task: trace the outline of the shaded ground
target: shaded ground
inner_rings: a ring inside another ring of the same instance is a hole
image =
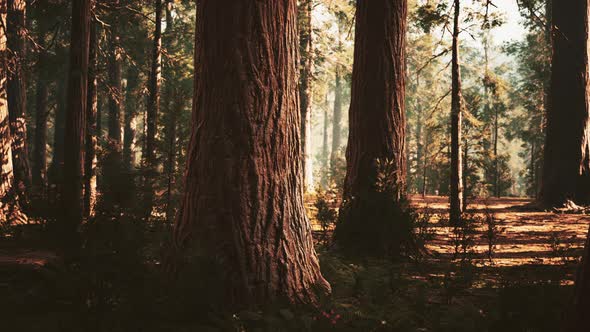
[[[537,211],[528,208],[530,200],[507,198],[472,201],[468,214],[473,230],[466,253],[455,253],[456,232],[447,223],[447,197],[411,197],[419,220],[428,220],[420,225],[423,232],[433,236],[427,242],[428,254],[402,263],[381,259],[362,258],[357,260],[342,257],[330,244],[332,225],[324,225],[327,233],[314,217],[313,197],[308,197],[308,206],[321,261],[322,272],[333,288],[332,296],[321,301],[319,308],[290,308],[280,305],[272,309],[220,314],[213,312],[201,302],[209,287],[206,271],[186,271],[182,278],[172,282],[160,267],[162,249],[171,231],[168,225],[148,225],[119,217],[97,222],[82,233],[86,246],[78,261],[66,264],[38,240],[45,230],[25,227],[0,240],[0,317],[6,318],[2,326],[11,331],[304,331],[333,331],[508,332],[557,331],[571,298],[573,280],[590,220],[590,216]],[[491,261],[488,256],[489,242],[486,238],[486,219],[492,218],[498,231]]]

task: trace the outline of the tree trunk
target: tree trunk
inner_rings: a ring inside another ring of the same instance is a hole
[[[220,1],[198,0],[195,64],[195,95],[193,107],[193,128],[188,155],[185,196],[175,225],[174,236],[176,247],[181,248],[191,244],[202,259],[218,268],[218,288],[212,293],[223,302],[238,305],[262,304],[281,299],[294,303],[311,303],[317,300],[316,287],[330,288],[321,274],[303,201],[303,175],[300,142],[300,118],[297,85],[298,79],[297,58],[297,6],[295,0],[284,0],[257,2],[248,0]]]
[[[344,187],[344,201],[341,208],[341,220],[337,225],[335,238],[347,250],[361,251],[376,254],[391,254],[396,256],[400,247],[402,222],[396,223],[389,218],[398,217],[406,191],[405,94],[405,43],[407,8],[407,0],[373,0],[357,2],[356,13],[356,29],[353,74],[352,78],[351,103],[349,114],[349,136],[346,154],[347,162],[347,169]]]
[[[48,110],[48,101],[49,93],[48,84],[49,78],[47,73],[49,65],[47,59],[48,55],[46,49],[47,45],[45,41],[46,35],[48,28],[45,20],[40,17],[39,22],[37,43],[40,47],[37,66],[36,102],[34,152],[33,159],[33,185],[44,192],[47,184],[47,132]]]
[[[155,165],[155,139],[157,128],[157,118],[160,107],[161,66],[162,30],[162,0],[155,0],[155,11],[156,17],[155,22],[154,43],[152,53],[152,59],[149,88],[149,96],[147,114],[146,158],[146,160],[148,167],[153,168]]]
[[[88,79],[86,117],[86,141],[85,168],[84,172],[85,178],[85,189],[84,193],[85,205],[85,216],[88,217],[94,216],[97,197],[97,171],[98,127],[98,98],[97,94],[98,86],[98,45],[97,22],[92,19],[90,29]]]
[[[12,159],[11,136],[10,130],[6,90],[7,76],[7,61],[6,38],[5,29],[1,28],[6,26],[6,14],[7,12],[6,1],[0,1],[0,20],[2,24],[0,28],[0,112],[0,224],[10,221],[10,211],[12,206],[11,201],[13,182],[13,166]]]
[[[312,99],[313,60],[312,33],[312,0],[300,1],[299,8],[299,28],[300,33],[299,37],[300,47],[300,77],[299,88],[301,120],[301,140],[303,152],[303,158],[305,186],[306,190],[313,190],[313,161],[311,147],[311,125]]]
[[[76,228],[83,220],[84,204],[83,194],[84,174],[84,156],[86,132],[86,121],[89,55],[91,16],[91,0],[80,0],[73,2],[72,13],[72,21],[71,48],[67,106],[65,133],[64,167],[63,200],[63,209],[67,224],[65,229],[68,233],[75,232]]]
[[[176,182],[177,156],[177,116],[182,111],[184,103],[184,96],[176,95],[173,96],[173,89],[172,85],[175,79],[174,71],[172,70],[172,66],[165,67],[163,74],[165,75],[165,90],[164,94],[166,99],[165,103],[168,115],[166,123],[167,128],[166,132],[168,136],[168,157],[166,161],[167,183],[166,216],[166,221],[173,221],[175,216],[175,206],[173,197],[173,193],[175,189]],[[171,55],[173,41],[175,37],[173,32],[174,24],[174,19],[172,13],[174,4],[173,0],[166,0],[165,6],[166,20],[166,32],[164,37],[166,52]]]
[[[322,183],[324,188],[327,188],[329,184],[328,173],[329,161],[329,157],[328,132],[329,124],[328,109],[327,100],[324,110],[323,136],[322,151],[322,166],[324,171],[322,177]]]
[[[567,314],[564,322],[565,327],[562,331],[571,332],[583,332],[587,331],[590,324],[588,320],[590,305],[590,261],[587,260],[590,258],[590,230],[585,245],[585,251],[583,256],[581,265],[578,269],[576,278],[573,303],[572,308]]]
[[[26,2],[23,0],[7,0],[8,7],[6,31],[7,39],[7,47],[11,52],[12,56],[9,70],[7,88],[8,106],[12,138],[13,142],[12,147],[15,188],[21,198],[21,203],[27,204],[27,200],[31,184],[32,184],[31,171],[29,163],[26,120],[26,96],[25,73],[23,69],[23,65],[26,60]]]
[[[109,99],[108,136],[112,146],[121,152],[122,146],[121,122],[123,101],[122,88],[122,51],[120,47],[120,38],[116,26],[118,22],[117,18],[111,28],[110,41],[110,50],[108,67],[109,85]]]
[[[335,93],[332,123],[332,145],[330,159],[330,164],[332,176],[336,170],[338,154],[339,154],[341,146],[341,141],[342,129],[341,125],[342,119],[342,95],[341,72],[341,67],[338,63],[336,66],[336,72],[334,92]]]
[[[136,153],[136,132],[138,113],[138,108],[137,95],[139,94],[137,90],[139,86],[139,70],[135,65],[130,65],[127,71],[126,104],[125,109],[126,113],[124,121],[124,133],[123,162],[126,170],[130,171],[135,167]]]
[[[545,153],[540,201],[545,206],[560,206],[568,200],[581,204],[590,204],[590,134],[588,95],[589,88],[588,71],[588,1],[554,1],[552,13],[555,28],[553,47],[550,101],[550,106],[547,113]]]
[[[54,120],[53,153],[51,164],[49,171],[49,178],[52,184],[60,186],[63,182],[63,169],[64,147],[65,118],[66,114],[66,96],[67,88],[58,84],[56,97],[57,103]]]
[[[450,223],[458,223],[461,219],[463,204],[463,198],[462,193],[464,189],[462,181],[461,141],[462,113],[462,103],[461,76],[459,62],[459,37],[460,29],[459,25],[460,13],[460,0],[454,0],[454,21],[452,51],[452,91],[451,126],[451,163],[450,168],[451,172],[450,177]]]

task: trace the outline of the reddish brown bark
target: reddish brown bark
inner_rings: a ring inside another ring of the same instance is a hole
[[[98,59],[97,49],[98,45],[97,24],[96,20],[91,20],[90,29],[88,72],[87,103],[86,108],[86,130],[84,178],[85,179],[84,192],[85,217],[90,217],[94,215],[97,198],[97,163],[98,135],[97,125],[98,119],[98,98],[97,94],[98,84],[98,75],[97,71]]]
[[[546,123],[546,141],[540,202],[546,206],[560,206],[568,200],[581,204],[590,204],[590,125],[588,92],[590,87],[588,76],[588,1],[554,1],[552,15],[554,28],[551,85]]]
[[[15,189],[21,198],[21,202],[26,204],[28,192],[32,183],[28,152],[27,139],[26,106],[26,88],[24,76],[23,64],[26,59],[26,2],[23,0],[7,0],[8,9],[6,23],[7,47],[11,52],[11,56],[8,73],[7,91],[9,115],[12,137],[12,147]]]
[[[399,205],[405,195],[406,184],[405,103],[405,44],[407,8],[407,0],[371,0],[357,2],[356,13],[356,29],[350,110],[349,111],[349,136],[346,154],[347,162],[347,169],[344,187],[344,200],[341,210],[341,218],[336,230],[336,239],[346,249],[352,249],[380,254],[397,250],[398,243],[391,239],[399,234],[391,234],[394,221],[381,212],[388,210],[391,205]],[[383,188],[379,183],[378,178],[380,170],[379,163],[388,165],[388,171],[385,175],[389,183]]]
[[[84,152],[85,148],[88,76],[91,21],[90,17],[92,0],[80,0],[73,2],[72,10],[72,30],[70,48],[70,62],[65,132],[64,169],[64,178],[62,198],[63,208],[67,224],[65,228],[67,232],[71,232],[83,221],[84,204],[83,193],[85,158]]]
[[[6,35],[4,27],[6,26],[6,11],[7,13],[6,1],[2,0],[0,3],[0,90],[0,224],[8,221],[8,211],[10,208],[9,201],[13,183],[13,167],[12,160],[11,137],[9,121],[7,98],[6,94],[7,68]]]
[[[316,300],[316,287],[329,288],[321,275],[303,202],[303,179],[300,142],[300,118],[297,85],[297,6],[295,0],[260,1],[240,0],[225,0],[215,1],[199,0],[198,5],[195,64],[195,95],[193,107],[193,130],[189,147],[185,196],[175,225],[174,236],[176,247],[183,248],[190,245],[202,257],[219,268],[219,297],[236,305],[262,304],[275,300],[285,300],[295,303],[310,303]]]
[[[451,113],[451,122],[450,181],[450,219],[451,223],[457,223],[461,220],[461,216],[463,211],[463,195],[462,166],[461,145],[462,135],[461,131],[462,125],[462,98],[461,75],[459,61],[459,40],[460,28],[459,24],[460,16],[460,0],[454,0],[454,21],[452,51],[452,90]]]

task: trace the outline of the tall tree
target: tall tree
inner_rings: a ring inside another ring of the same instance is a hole
[[[335,74],[334,99],[332,125],[332,143],[330,159],[330,165],[332,173],[335,173],[336,163],[341,146],[342,126],[341,127],[342,117],[343,91],[342,82],[342,66],[338,61],[335,65]],[[338,51],[341,51],[342,47],[341,25],[342,25],[341,19],[339,16],[338,29]]]
[[[570,200],[582,204],[590,203],[590,137],[588,133],[590,129],[588,97],[589,86],[588,71],[588,22],[587,1],[563,2],[554,1],[552,15],[554,28],[551,85],[546,123],[546,141],[541,194],[540,201],[544,206],[559,206]]]
[[[149,86],[149,96],[147,114],[146,153],[146,161],[149,167],[153,167],[155,163],[156,133],[157,127],[157,119],[160,107],[160,87],[161,83],[162,51],[162,0],[155,0],[155,30],[153,40],[152,59]]]
[[[6,27],[6,14],[7,12],[6,1],[0,1],[0,30],[0,223],[8,222],[10,204],[10,199],[13,183],[13,168],[12,157],[11,138],[6,91],[7,71],[7,65],[6,32],[4,27]]]
[[[273,300],[281,299],[296,303],[310,303],[316,300],[316,288],[330,288],[321,275],[303,202],[303,179],[300,143],[300,118],[297,85],[297,6],[295,0],[254,2],[249,0],[214,1],[198,0],[195,64],[195,93],[193,107],[193,129],[189,150],[185,193],[175,226],[174,237],[177,248],[193,247],[200,256],[218,268],[221,298],[237,305],[267,303]]]
[[[336,240],[346,248],[378,254],[397,254],[400,239],[396,233],[398,220],[391,220],[390,207],[401,208],[406,189],[405,96],[405,38],[407,26],[407,0],[365,0],[357,2],[354,59],[352,79],[351,102],[349,113],[349,136],[346,154],[347,162],[347,169],[344,187],[344,200],[341,210],[341,219],[336,228]],[[381,175],[386,175],[387,183],[380,183]]]
[[[459,24],[460,16],[460,0],[454,0],[454,19],[452,40],[452,90],[451,113],[451,142],[450,189],[450,219],[451,223],[457,223],[461,220],[461,216],[463,208],[463,189],[462,172],[461,149],[462,105],[461,74],[459,60],[459,40],[460,28]]]
[[[92,18],[90,25],[88,72],[88,78],[86,114],[86,120],[85,167],[84,171],[85,181],[84,201],[85,209],[85,216],[90,217],[94,215],[97,196],[97,169],[98,131],[97,127],[98,125],[98,40],[97,23],[96,18]],[[96,7],[98,0],[94,0],[93,6]]]
[[[299,2],[299,30],[300,60],[300,75],[299,88],[301,121],[301,140],[303,152],[303,160],[305,185],[308,190],[313,188],[313,171],[311,146],[311,125],[312,99],[313,59],[312,26],[312,0],[305,0]]]
[[[10,123],[13,143],[12,147],[14,174],[15,187],[18,191],[20,196],[26,200],[27,195],[32,183],[28,152],[26,117],[26,89],[23,65],[26,58],[26,0],[7,0],[8,7],[6,31],[7,39],[7,46],[12,55],[9,68],[7,87],[8,104]]]
[[[72,30],[70,48],[71,48],[66,119],[65,132],[64,169],[64,178],[62,198],[66,222],[64,230],[69,233],[75,231],[75,227],[80,224],[84,216],[84,201],[83,196],[84,174],[84,157],[86,133],[86,122],[88,82],[89,52],[91,29],[91,0],[80,0],[73,2],[72,10]]]

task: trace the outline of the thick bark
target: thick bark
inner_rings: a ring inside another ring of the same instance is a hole
[[[461,220],[461,216],[463,207],[463,191],[461,151],[462,107],[461,76],[459,62],[459,37],[460,29],[459,25],[460,13],[460,0],[454,0],[454,21],[452,51],[452,90],[451,123],[451,145],[450,158],[451,162],[450,169],[450,219],[451,223],[457,223]]]
[[[32,183],[28,152],[26,117],[26,89],[23,65],[26,58],[26,22],[25,18],[26,8],[26,2],[23,0],[7,0],[8,7],[6,31],[7,39],[7,46],[12,55],[8,72],[7,91],[9,114],[12,138],[12,147],[15,189],[17,190],[22,202],[26,204],[26,200]]]
[[[300,100],[301,124],[301,140],[303,152],[303,160],[305,185],[307,190],[313,190],[313,174],[311,134],[312,90],[313,62],[312,31],[312,0],[300,1],[299,8],[299,21],[300,69],[299,94]]]
[[[149,96],[147,112],[146,154],[146,158],[147,165],[151,168],[155,167],[156,157],[155,147],[156,143],[157,119],[160,107],[161,66],[162,56],[161,47],[162,49],[162,0],[155,0],[155,30],[153,39],[152,60],[149,87]]]
[[[72,13],[72,21],[71,48],[68,91],[68,96],[65,131],[64,172],[64,177],[62,201],[67,224],[66,231],[71,232],[75,231],[75,227],[82,222],[84,209],[83,189],[84,179],[84,158],[86,131],[86,123],[89,53],[91,22],[90,16],[91,10],[91,0],[80,0],[73,2]]]
[[[540,202],[546,206],[558,206],[569,200],[582,204],[590,204],[590,138],[588,62],[588,1],[554,1],[552,13],[554,27],[553,51],[550,98],[550,106],[547,113],[545,154]]]
[[[9,211],[11,207],[11,196],[13,184],[13,168],[12,157],[11,138],[6,91],[7,71],[7,65],[6,36],[4,27],[6,26],[6,14],[7,10],[5,1],[0,1],[0,36],[0,115],[0,224],[8,221]]]
[[[193,129],[188,154],[185,196],[175,225],[174,241],[178,249],[192,244],[198,255],[219,268],[219,288],[212,293],[227,303],[238,305],[264,304],[274,300],[285,300],[295,303],[316,302],[316,287],[330,288],[321,274],[303,201],[303,173],[301,160],[297,57],[297,8],[295,0],[283,0],[256,2],[248,0],[218,1],[198,0],[195,64],[195,95],[193,107]]]
[[[97,22],[92,19],[90,29],[88,76],[87,101],[86,112],[86,141],[85,168],[84,172],[85,180],[84,202],[85,208],[85,216],[88,217],[94,216],[97,197],[97,166],[98,132],[97,128],[98,120],[98,98],[97,94],[98,84],[98,47]]]
[[[349,136],[346,154],[347,162],[347,169],[344,187],[344,200],[341,210],[341,219],[336,228],[336,240],[346,248],[378,254],[397,254],[402,234],[398,231],[401,221],[397,224],[389,219],[393,209],[401,209],[406,188],[405,97],[405,37],[407,25],[407,0],[371,0],[357,2],[356,13],[356,29],[350,110],[349,111]]]

